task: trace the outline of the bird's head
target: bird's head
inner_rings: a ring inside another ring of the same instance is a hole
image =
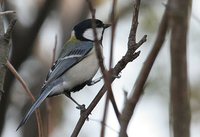
[[[92,22],[93,24],[92,19],[89,19],[85,20],[81,22],[74,27],[73,32],[75,36],[78,40],[85,41],[95,41],[95,37],[93,31],[92,24]],[[100,41],[102,41],[104,32],[105,29],[111,26],[110,24],[105,24],[101,21],[97,19],[95,19],[94,22],[96,26],[97,35],[97,39]]]

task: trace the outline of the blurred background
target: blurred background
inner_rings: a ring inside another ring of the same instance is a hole
[[[18,71],[36,97],[40,94],[40,89],[52,63],[53,50],[55,46],[55,36],[57,35],[58,40],[56,52],[56,57],[58,56],[63,44],[68,40],[73,26],[82,20],[87,18],[91,18],[87,4],[84,0],[5,0],[3,6],[4,10],[12,10],[16,11],[15,17],[11,16],[7,19],[16,18],[18,19],[13,35],[13,45],[12,49],[13,53],[10,59],[12,64]],[[167,36],[165,43],[155,63],[148,79],[144,94],[139,103],[133,116],[128,129],[128,133],[130,137],[135,136],[146,137],[170,137],[169,114],[170,60],[169,45],[169,36]],[[121,73],[121,78],[116,80],[112,85],[117,104],[120,110],[124,107],[124,91],[130,92],[134,85],[135,81],[147,55],[151,49],[155,39],[160,21],[165,8],[166,0],[142,0],[141,4],[137,37],[139,40],[143,35],[147,34],[147,42],[140,48],[141,52],[140,56],[126,67]],[[8,72],[5,85],[6,96],[0,106],[0,136],[5,137],[34,137],[38,136],[35,114],[32,116],[22,129],[16,132],[16,129],[20,121],[31,106],[31,101],[18,81]],[[192,119],[191,128],[191,137],[198,137],[200,134],[200,77],[200,45],[200,7],[200,1],[193,0],[189,31],[188,36],[188,71],[191,94]],[[48,115],[44,102],[41,108],[44,126],[47,128],[47,115],[51,116],[50,117],[49,125],[51,130],[49,130],[50,137],[57,137],[70,136],[78,120],[80,113],[76,108],[75,104],[64,96],[59,96],[48,99],[51,107]],[[130,30],[132,18],[133,4],[132,0],[118,0],[116,10],[118,19],[114,43],[114,64],[116,64],[126,52],[127,48],[128,37]],[[105,101],[105,96],[96,107],[90,116],[90,120],[85,123],[80,133],[79,137],[89,137],[100,136],[101,123],[103,115],[103,108]],[[102,81],[91,87],[86,87],[82,90],[72,95],[77,101],[88,106],[103,84]],[[109,23],[112,9],[112,0],[93,0],[96,10],[96,18]],[[110,104],[106,125],[106,137],[118,137],[119,125],[114,113],[113,109]],[[105,65],[109,64],[109,55],[111,36],[111,29],[108,29],[105,33],[103,42]],[[102,76],[99,71],[95,77]]]

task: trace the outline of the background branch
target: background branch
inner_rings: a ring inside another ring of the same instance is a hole
[[[4,95],[4,81],[6,74],[6,69],[5,65],[9,55],[11,44],[11,36],[14,26],[16,22],[16,20],[12,20],[9,25],[7,30],[5,34],[4,32],[4,28],[3,19],[2,15],[0,15],[0,102],[1,104],[1,100],[3,93]]]
[[[112,4],[111,19],[112,24],[111,28],[112,26],[111,41],[110,53],[109,66],[109,76],[113,76],[111,69],[112,69],[113,62],[113,58],[114,42],[115,34],[116,26],[116,22],[117,20],[115,19],[115,15],[117,4],[117,0],[113,0]],[[114,110],[116,115],[119,121],[120,113],[117,106],[116,102],[114,98],[113,92],[112,91],[106,94],[106,99],[104,108],[104,112],[103,117],[101,129],[101,135],[99,136],[103,137],[105,136],[105,132],[106,128],[103,123],[106,123],[107,113],[108,113],[109,99],[110,99],[113,105]]]
[[[128,125],[135,109],[135,107],[137,104],[143,92],[143,89],[148,76],[156,58],[162,46],[168,29],[168,25],[167,10],[165,10],[162,20],[160,24],[156,40],[155,41],[154,45],[151,51],[147,57],[146,61],[145,61],[143,66],[136,81],[135,85],[132,90],[131,93],[132,95],[126,100],[125,105],[122,111],[122,114],[120,120],[120,127],[121,125],[119,136],[121,137],[125,137]],[[135,23],[137,23],[136,20]]]
[[[29,27],[24,27],[22,24],[18,23],[16,24],[16,28],[13,32],[12,42],[13,44],[12,49],[13,47],[12,52],[10,60],[11,64],[13,65],[16,70],[18,70],[21,64],[29,57],[31,52],[33,48],[34,42],[41,27],[43,23],[50,11],[53,4],[54,4],[55,0],[45,0],[44,4],[43,4],[39,10],[38,15],[36,18],[34,24]],[[0,118],[0,135],[1,135],[5,120],[5,116],[9,103],[10,93],[10,89],[13,82],[14,78],[10,72],[9,71],[6,75],[4,89],[6,91],[3,98],[2,97],[2,102],[0,105],[0,111],[1,109]],[[22,52],[24,51],[25,48],[26,50],[26,52]]]
[[[189,0],[185,0],[181,1],[177,0],[169,0],[169,3],[168,3],[171,27],[171,39],[170,43],[171,59],[171,85],[170,114],[173,130],[173,136],[176,137],[190,137],[190,131],[191,111],[190,105],[189,88],[187,68],[187,39],[188,29],[189,15],[191,11],[191,1]]]
[[[10,14],[16,13],[17,12],[13,11],[9,10],[11,11],[6,11],[0,12],[0,16]]]
[[[105,103],[104,109],[103,113],[104,111],[103,116],[103,118],[101,124],[101,128],[100,137],[104,137],[105,136],[105,132],[106,126],[105,125],[107,116],[109,103],[109,98],[108,93],[107,91]]]
[[[7,67],[12,73],[15,77],[20,83],[24,89],[24,90],[28,95],[31,99],[32,103],[36,102],[35,101],[35,97],[33,96],[26,83],[22,78],[17,72],[10,62],[8,60],[6,64]],[[44,135],[42,127],[43,127],[42,125],[41,114],[38,108],[35,112],[36,116],[37,123],[38,129],[38,136],[40,137],[44,137]]]

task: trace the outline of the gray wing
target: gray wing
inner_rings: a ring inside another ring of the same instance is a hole
[[[45,99],[54,89],[53,86],[55,85],[52,83],[57,83],[61,79],[57,79],[62,75],[68,70],[79,62],[86,57],[93,47],[92,43],[85,43],[82,45],[75,45],[76,47],[69,52],[65,54],[64,52],[62,55],[62,57],[57,60],[50,70],[47,76],[46,81],[42,89],[41,95],[39,97],[32,106],[31,108],[26,115],[22,120],[17,128],[17,130],[22,126],[24,125],[31,115],[39,106]]]
[[[68,70],[79,62],[84,58],[86,57],[89,52],[90,52],[93,47],[93,45],[91,44],[86,44],[75,48],[70,52],[61,58],[58,59],[54,64],[50,70],[46,78],[46,80],[44,84],[43,88],[49,83],[60,77],[62,75]]]

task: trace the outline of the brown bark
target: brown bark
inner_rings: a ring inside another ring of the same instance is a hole
[[[1,99],[4,93],[4,82],[6,74],[6,63],[9,55],[11,44],[11,36],[14,25],[16,22],[16,20],[12,20],[5,34],[4,30],[3,15],[0,15],[0,102],[1,104]]]
[[[170,111],[171,115],[171,119],[174,137],[189,137],[190,135],[190,127],[191,115],[188,85],[187,62],[187,42],[188,24],[190,9],[190,0],[170,0],[168,5],[170,18],[171,32],[171,47],[170,45],[171,51],[171,97],[170,101],[171,109]]]

